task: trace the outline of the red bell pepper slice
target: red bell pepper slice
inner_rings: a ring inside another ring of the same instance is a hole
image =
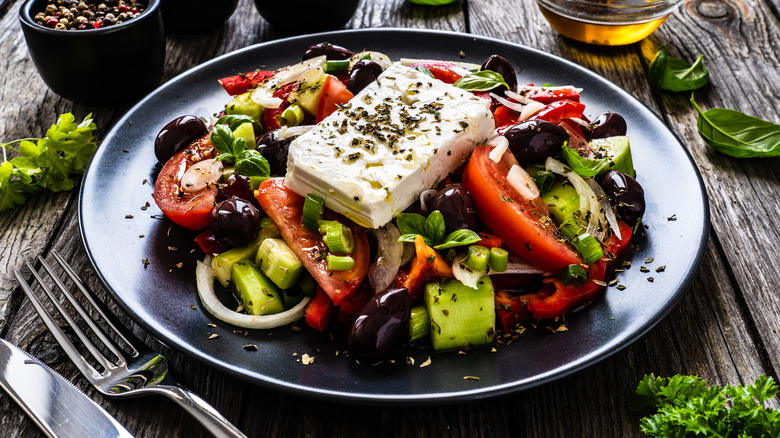
[[[528,309],[529,304],[541,301],[553,294],[554,290],[554,286],[548,285],[536,292],[522,295],[515,295],[503,290],[498,290],[495,295],[496,311],[497,317],[504,331],[508,333],[516,327],[519,322],[526,320],[531,319],[531,313]]]
[[[290,106],[290,102],[288,100],[289,95],[296,89],[298,83],[291,83],[274,92],[272,96],[282,99],[282,104],[277,108],[267,108],[263,114],[263,125],[266,132],[269,132],[280,128],[281,126],[279,118],[285,109]]]
[[[209,254],[213,255],[220,254],[230,249],[230,248],[223,245],[218,242],[215,237],[211,231],[207,229],[194,238],[194,240],[205,254]]]
[[[231,96],[242,94],[261,82],[273,76],[275,72],[271,71],[258,71],[226,77],[218,80],[220,84],[226,91]]]
[[[456,82],[466,74],[469,72],[467,70],[459,67],[453,63],[445,61],[424,61],[408,65],[411,68],[420,67],[428,69],[435,78],[449,84],[452,84]]]
[[[525,97],[535,100],[544,104],[549,104],[555,101],[566,99],[575,102],[580,102],[580,94],[575,88],[571,87],[527,87],[519,92]]]
[[[493,112],[495,124],[497,128],[516,124],[520,117],[520,113],[503,105],[499,105]]]
[[[570,118],[582,118],[586,105],[566,99],[555,101],[549,104],[530,119],[544,120],[556,124],[565,119]]]
[[[308,325],[322,332],[327,325],[335,311],[335,308],[333,303],[329,297],[321,287],[317,287],[315,295],[310,301],[307,306],[305,316],[305,320]]]
[[[499,237],[493,234],[489,231],[484,231],[478,234],[481,240],[476,243],[476,245],[480,245],[489,248],[500,248],[503,244],[503,240]]]
[[[555,285],[555,293],[541,301],[529,302],[528,309],[533,317],[537,319],[549,319],[558,317],[598,297],[604,289],[603,283],[609,268],[627,251],[632,232],[631,228],[627,224],[620,222],[621,239],[614,235],[607,239],[607,255],[589,266],[589,279],[584,285],[576,286],[563,285],[562,280],[558,277],[551,280],[551,284]]]

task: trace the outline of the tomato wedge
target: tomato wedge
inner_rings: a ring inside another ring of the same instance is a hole
[[[493,113],[495,122],[495,126],[498,128],[510,125],[513,125],[517,123],[520,117],[520,113],[503,105],[496,107]]]
[[[338,105],[347,103],[354,95],[346,88],[346,85],[333,76],[328,76],[323,84],[316,116],[316,122],[318,123],[338,109]]]
[[[217,80],[229,95],[233,96],[245,93],[247,91],[251,88],[274,75],[274,71],[261,71],[257,70],[257,71],[227,77]]]
[[[548,121],[556,124],[565,119],[570,118],[582,118],[586,105],[576,102],[566,99],[562,100],[558,100],[551,103],[534,115],[531,119],[538,119]]]
[[[217,193],[217,189],[214,185],[210,185],[197,192],[190,193],[184,192],[181,186],[181,178],[185,171],[191,166],[197,162],[214,156],[215,150],[208,137],[205,136],[176,153],[163,167],[156,180],[153,197],[158,206],[169,219],[178,225],[191,230],[198,230],[204,228],[208,225],[208,216],[213,207]]]
[[[521,94],[525,97],[538,101],[545,104],[548,104],[558,100],[567,99],[571,101],[578,102],[580,101],[580,94],[575,88],[571,87],[526,87]]]
[[[351,255],[355,262],[353,268],[347,271],[328,271],[325,257],[329,252],[320,235],[302,226],[302,217],[304,198],[285,187],[283,178],[272,178],[263,182],[255,193],[255,196],[264,210],[279,229],[282,237],[310,273],[336,306],[340,304],[359,288],[368,270],[370,263],[369,245],[365,230],[343,216],[328,211],[323,215],[328,219],[337,220],[351,229],[355,242],[355,247]]]
[[[452,85],[454,83],[468,73],[468,71],[457,66],[453,63],[444,61],[424,61],[408,65],[410,68],[421,67],[428,69],[435,78]]]
[[[518,163],[509,150],[504,153],[498,164],[488,157],[493,146],[482,145],[476,148],[466,166],[463,176],[463,183],[471,194],[481,218],[489,228],[498,235],[509,248],[537,266],[558,275],[565,266],[572,264],[582,264],[583,260],[575,250],[559,240],[559,232],[548,216],[547,206],[539,199],[528,201],[520,197],[507,181],[506,177],[511,167]]]

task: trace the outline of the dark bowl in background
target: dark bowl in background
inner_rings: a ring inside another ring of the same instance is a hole
[[[157,84],[164,65],[165,49],[165,36],[159,0],[148,0],[146,10],[136,17],[123,23],[97,29],[79,30],[56,30],[36,23],[32,17],[46,7],[46,0],[27,0],[20,9],[19,17],[30,55],[41,77],[51,90],[65,98],[79,104],[99,107],[112,106],[138,99],[153,89]]]
[[[263,18],[277,30],[283,33],[292,35],[307,34],[341,28],[352,18],[359,4],[360,0],[268,0],[254,0],[255,7]]]
[[[164,26],[167,34],[189,35],[209,32],[222,26],[236,10],[239,0],[161,0]]]

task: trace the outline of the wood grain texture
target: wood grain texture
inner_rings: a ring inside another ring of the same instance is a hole
[[[253,386],[216,372],[157,343],[113,305],[113,309],[138,336],[171,359],[172,368],[184,376],[183,382],[252,436],[321,437],[475,437],[640,436],[638,415],[629,409],[636,384],[646,372],[658,375],[696,374],[715,384],[750,383],[758,374],[778,375],[780,304],[776,291],[780,285],[778,240],[780,201],[778,160],[738,160],[715,153],[701,141],[695,128],[696,116],[687,95],[652,91],[644,73],[658,45],[666,43],[672,55],[691,60],[704,52],[712,83],[695,94],[703,108],[730,107],[778,122],[780,89],[777,2],[688,0],[653,36],[635,45],[615,48],[592,47],[557,36],[547,25],[533,2],[513,0],[469,0],[438,8],[414,5],[400,0],[365,0],[346,28],[403,27],[465,31],[524,44],[569,59],[592,70],[624,88],[662,117],[691,153],[704,178],[712,209],[712,230],[701,269],[686,296],[657,327],[629,347],[583,371],[554,382],[516,394],[473,402],[416,407],[366,407],[297,397]],[[156,397],[110,401],[96,393],[78,373],[17,288],[10,271],[54,247],[69,260],[99,294],[105,295],[89,264],[78,233],[76,193],[37,195],[26,206],[0,214],[0,334],[31,352],[75,382],[137,436],[206,436],[205,430],[171,401]],[[51,93],[35,73],[15,17],[21,0],[0,9],[0,139],[41,135],[60,112],[73,111],[77,118],[93,111],[101,136],[131,105],[101,110],[77,106]],[[250,0],[241,0],[237,11],[223,28],[198,36],[169,36],[163,82],[194,66],[235,49],[283,37],[260,18]],[[5,394],[0,394],[0,437],[40,437],[38,429]]]

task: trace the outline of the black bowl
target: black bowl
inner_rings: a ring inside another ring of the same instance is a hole
[[[57,94],[76,103],[91,106],[112,106],[134,100],[144,95],[156,86],[164,65],[165,47],[165,38],[159,0],[148,0],[147,9],[136,17],[123,23],[98,29],[78,30],[57,30],[37,24],[32,17],[46,7],[46,0],[27,0],[20,9],[19,16],[30,55],[44,82]]]
[[[254,0],[255,7],[263,18],[277,30],[286,34],[306,34],[341,28],[345,24],[352,18],[361,0],[339,0],[335,1],[315,0],[288,0],[284,1],[274,0]]]
[[[211,31],[220,27],[227,21],[237,8],[238,0],[161,0],[165,31],[169,34],[197,34]]]

